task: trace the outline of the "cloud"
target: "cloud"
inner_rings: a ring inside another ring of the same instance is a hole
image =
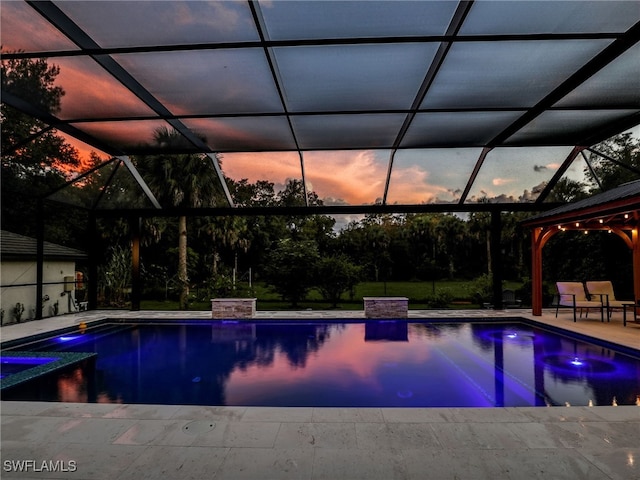
[[[441,185],[433,182],[432,175],[433,171],[425,168],[424,166],[414,164],[400,167],[396,164],[392,173],[388,199],[388,203],[407,204],[448,203],[457,201],[460,197],[461,192],[459,189]]]
[[[20,50],[29,51],[50,51],[71,49],[76,48],[73,44],[32,9],[26,2],[4,1],[2,5],[2,52],[11,52]]]
[[[492,181],[492,185],[497,186],[501,186],[506,185],[515,181],[515,179],[501,178],[494,178]]]
[[[232,2],[209,2],[202,8],[198,5],[182,4],[179,2],[175,2],[170,6],[175,9],[175,12],[171,12],[165,17],[167,21],[166,25],[170,27],[173,22],[187,33],[195,28],[204,30],[209,29],[220,30],[228,32],[232,32],[237,29],[241,19],[240,14]]]
[[[221,156],[222,169],[227,176],[235,180],[247,179],[250,183],[254,183],[260,180],[265,180],[273,183],[277,185],[284,185],[287,179],[292,178],[301,179],[302,176],[299,158],[297,152],[272,152],[264,153],[226,153]]]
[[[535,172],[539,172],[543,171],[547,169],[547,166],[543,165],[535,165],[534,164],[533,169]]]
[[[383,197],[388,165],[388,156],[375,151],[315,151],[304,153],[304,161],[305,175],[309,191],[313,191],[328,205],[355,205],[372,204]],[[222,167],[226,175],[236,180],[246,178],[251,184],[259,180],[267,180],[277,185],[283,185],[287,178],[301,178],[300,160],[296,152],[277,152],[273,153],[227,153],[222,156]],[[432,202],[448,202],[459,198],[460,193],[442,186],[428,184],[429,172],[420,166],[413,165],[406,167],[395,167],[392,174],[388,202],[394,203],[418,204]]]
[[[152,113],[151,109],[144,104],[132,93],[119,83],[94,62],[76,58],[58,58],[53,63],[60,67],[60,72],[56,80],[56,84],[62,87],[65,93],[61,101],[62,111],[60,115],[63,119],[95,116],[104,117],[134,115],[143,115]]]
[[[387,160],[378,158],[375,151],[324,151],[322,152],[308,152],[304,154],[306,179],[313,185],[314,190],[322,200],[328,199],[334,203],[337,198],[346,204],[371,204],[384,193],[384,182],[386,178]]]

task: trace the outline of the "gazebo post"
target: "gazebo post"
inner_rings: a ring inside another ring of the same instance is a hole
[[[638,221],[636,225],[632,230],[631,234],[632,246],[633,277],[634,285],[634,298],[637,307],[640,297],[640,231],[640,221]]]
[[[532,314],[536,316],[541,316],[542,312],[542,244],[540,240],[542,236],[543,231],[542,227],[533,228],[532,235],[532,243],[531,247],[532,257]]]

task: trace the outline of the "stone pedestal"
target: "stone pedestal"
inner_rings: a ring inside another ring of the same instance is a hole
[[[364,303],[365,318],[384,318],[391,319],[408,317],[408,297],[363,297]]]
[[[212,306],[212,318],[217,319],[236,319],[251,318],[255,317],[256,307],[256,298],[217,298],[211,300]]]

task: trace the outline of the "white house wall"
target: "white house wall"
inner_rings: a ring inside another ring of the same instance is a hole
[[[14,309],[17,303],[24,304],[24,312],[22,316],[22,321],[35,318],[36,300],[36,285],[37,271],[36,262],[28,261],[3,261],[0,269],[1,287],[0,301],[3,314],[3,324],[15,322]],[[49,317],[55,314],[55,303],[58,303],[58,315],[74,311],[75,287],[70,300],[69,293],[64,293],[64,276],[71,276],[75,278],[75,261],[45,261],[43,268],[43,277],[45,285],[43,287],[43,296],[46,300],[43,305],[43,317]],[[30,286],[16,287],[11,285],[31,284]],[[51,282],[56,284],[46,285]]]

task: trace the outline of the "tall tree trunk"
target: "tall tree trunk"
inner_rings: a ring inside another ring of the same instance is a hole
[[[184,310],[188,310],[188,303],[189,289],[187,269],[187,220],[186,216],[180,216],[178,220],[178,279],[180,287],[179,309]]]
[[[493,273],[492,270],[492,265],[491,244],[491,232],[488,228],[488,230],[486,230],[486,238],[487,260],[487,271],[490,276]]]
[[[219,255],[215,249],[212,256],[212,276],[213,278],[217,277],[218,273],[218,267]]]
[[[522,278],[524,270],[524,263],[525,265],[524,256],[524,251],[523,240],[520,236],[518,239],[517,245],[518,251],[518,278]]]

